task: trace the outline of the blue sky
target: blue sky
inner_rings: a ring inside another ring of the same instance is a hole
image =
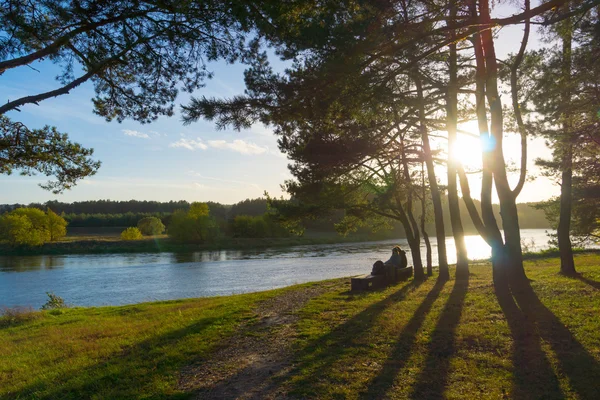
[[[102,166],[95,176],[81,182],[77,187],[60,195],[55,195],[40,188],[38,184],[47,180],[44,176],[23,177],[17,174],[0,176],[0,203],[24,203],[57,200],[67,202],[100,199],[125,200],[129,199],[167,201],[171,200],[214,201],[229,204],[248,198],[260,197],[266,191],[275,196],[281,196],[280,184],[290,176],[286,166],[289,161],[278,150],[275,136],[263,125],[256,125],[251,129],[238,132],[231,130],[217,131],[212,123],[203,121],[185,127],[181,122],[178,109],[175,117],[164,117],[151,124],[144,125],[131,121],[106,123],[104,119],[93,114],[91,99],[95,93],[89,82],[77,88],[68,95],[44,101],[38,105],[25,105],[20,112],[10,112],[9,116],[33,128],[49,124],[70,135],[71,139],[95,150],[95,158],[102,161]],[[6,71],[0,78],[0,91],[3,101],[56,88],[59,84],[54,79],[58,71],[55,66],[47,62],[32,64],[35,69],[21,68]],[[227,97],[243,92],[243,66],[214,63],[210,68],[216,75],[197,95]],[[538,201],[559,193],[558,185],[542,176],[526,184],[519,201]],[[520,27],[502,29],[498,43],[498,55],[517,50],[521,39]],[[550,153],[540,138],[530,142],[530,169],[532,176],[538,174],[531,160]],[[518,136],[507,137],[506,152],[518,155]],[[465,139],[465,154],[473,153],[479,144]],[[476,178],[471,178],[473,193],[478,193],[480,185]],[[177,104],[186,103],[187,96],[180,96]],[[535,34],[531,43],[535,46],[539,44]],[[518,163],[518,157],[513,157],[512,161]]]
[[[178,113],[172,118],[163,117],[151,124],[144,125],[131,121],[109,123],[94,114],[91,99],[95,93],[91,84],[84,84],[67,95],[45,101],[37,105],[25,105],[20,112],[10,112],[9,116],[32,127],[40,127],[46,124],[57,126],[60,131],[69,133],[71,139],[95,150],[94,157],[102,161],[102,166],[96,175],[83,181],[75,188],[57,196],[38,188],[38,183],[47,181],[44,176],[24,177],[18,175],[0,176],[0,183],[4,189],[0,192],[0,203],[25,203],[55,199],[68,202],[95,199],[127,200],[132,199],[165,201],[182,199],[190,201],[214,201],[229,203],[261,196],[265,190],[274,195],[282,194],[279,185],[290,176],[286,168],[288,160],[277,148],[276,137],[261,124],[240,132],[231,130],[217,131],[212,123],[202,121],[183,127]],[[32,65],[41,72],[30,69],[11,69],[0,77],[0,91],[7,100],[50,89],[59,84],[54,80],[57,70],[55,66],[46,62]],[[243,66],[217,63],[210,68],[217,74],[200,93],[209,96],[230,96],[243,91]],[[177,103],[185,103],[186,97],[180,96]]]

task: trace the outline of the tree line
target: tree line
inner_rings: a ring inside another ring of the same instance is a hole
[[[138,222],[144,218],[153,217],[160,219],[165,226],[169,225],[173,211],[189,209],[191,203],[184,201],[171,201],[167,202],[130,200],[123,201],[99,200],[68,203],[53,201],[42,203],[0,205],[0,214],[19,208],[34,208],[45,211],[50,210],[62,216],[68,223],[68,227],[79,228],[122,227],[136,226]],[[267,214],[268,202],[266,198],[247,199],[231,205],[214,202],[206,202],[209,209],[209,214],[219,222],[223,232],[230,232],[226,221],[233,221],[237,216],[252,217],[259,217]],[[541,208],[547,209],[547,202],[527,203],[518,204],[519,214],[524,229],[545,229],[551,226],[546,214]],[[335,232],[335,226],[345,217],[344,209],[327,217],[316,219],[305,220],[303,224],[312,230],[324,232]],[[467,208],[463,204],[460,208],[461,217],[465,218],[465,231],[470,234],[476,234],[477,230],[473,224],[469,224]],[[448,222],[450,218],[447,205],[447,196],[442,195],[442,200],[444,207],[444,220]],[[402,236],[406,235],[400,223],[391,226]],[[495,215],[499,216],[499,205],[493,205]],[[429,228],[433,227],[432,221],[427,220],[425,225]],[[447,229],[446,234],[451,236],[451,231]],[[479,201],[475,200],[475,204],[479,207]]]

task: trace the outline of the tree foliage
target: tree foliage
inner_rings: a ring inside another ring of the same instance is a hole
[[[22,175],[33,175],[37,172],[49,176],[53,176],[57,179],[46,183],[39,186],[55,193],[59,193],[74,186],[78,180],[94,175],[100,166],[100,162],[92,160],[93,150],[84,148],[80,144],[69,141],[67,134],[59,133],[55,127],[45,126],[44,128],[31,130],[21,123],[12,121],[4,115],[0,115],[0,174],[11,174],[16,170]]]
[[[68,224],[65,219],[54,212],[48,208],[46,215],[46,220],[47,228],[49,233],[50,241],[56,241],[66,236],[67,230],[66,228]]]
[[[72,1],[54,0],[33,1],[23,0],[0,0],[0,76],[10,69],[25,69],[54,64],[59,70],[56,80],[35,87],[56,86],[52,89],[35,91],[13,99],[2,99],[0,109],[0,173],[9,173],[16,169],[27,175],[37,172],[56,176],[57,180],[42,187],[58,192],[71,187],[79,180],[94,174],[100,164],[91,159],[92,151],[69,141],[67,136],[54,128],[30,129],[17,121],[13,121],[2,115],[29,105],[43,106],[42,101],[66,94],[86,82],[91,82],[95,90],[94,112],[108,121],[115,120],[120,122],[128,118],[147,124],[162,115],[173,116],[175,99],[181,91],[191,92],[204,86],[205,81],[212,76],[207,64],[213,61],[224,60],[230,63],[247,57],[256,48],[247,41],[248,32],[260,21],[252,4],[241,1],[117,0],[113,1],[95,0]]]
[[[453,225],[460,233],[456,177],[460,177],[462,194],[474,224],[492,249],[495,281],[505,287],[509,275],[517,283],[525,283],[516,200],[525,182],[527,133],[520,118],[519,92],[516,84],[532,21],[545,26],[565,19],[556,10],[567,2],[563,0],[552,0],[533,7],[525,0],[524,8],[507,17],[492,18],[490,0],[475,0],[467,2],[435,2],[426,0],[413,2],[320,2],[304,8],[300,5],[264,10],[278,29],[266,35],[284,58],[293,59],[293,66],[278,74],[270,67],[265,53],[258,56],[245,73],[246,92],[230,99],[194,98],[183,110],[184,121],[190,123],[202,118],[215,121],[218,128],[229,126],[239,129],[259,121],[273,126],[281,148],[294,163],[290,167],[295,181],[285,184],[293,199],[303,203],[309,193],[320,200],[306,206],[312,210],[351,198],[361,208],[380,215],[403,214],[398,196],[405,196],[405,211],[412,209],[411,190],[406,187],[412,170],[399,160],[409,158],[415,135],[421,138],[420,154],[426,165],[436,221],[436,233],[439,247],[445,242],[441,205],[434,168],[435,157],[429,143],[429,132],[447,131],[449,142],[455,138],[458,121],[477,118],[483,150],[481,210],[477,210],[464,169],[454,163],[449,178],[452,183]],[[519,183],[511,188],[503,146],[507,112],[503,106],[500,92],[505,83],[513,89],[513,106],[522,145]],[[524,35],[517,57],[501,62],[496,55],[494,28],[514,24],[525,24]],[[596,1],[573,1],[572,15],[581,16],[595,6]],[[500,201],[502,232],[492,204],[494,189]],[[413,226],[417,243],[418,225],[406,214],[404,227]],[[511,73],[503,76],[501,65],[507,65]],[[356,221],[364,215],[350,215]],[[398,139],[404,134],[404,145]]]
[[[31,246],[40,246],[46,242],[57,240],[65,236],[67,222],[61,217],[50,210],[46,213],[40,209],[32,208],[18,208],[10,212],[3,214],[0,218],[0,237],[11,245],[16,246],[24,245]]]
[[[143,235],[151,236],[152,235],[158,235],[162,234],[165,230],[165,226],[159,218],[153,217],[145,217],[138,221],[137,227]]]
[[[120,238],[127,241],[134,240],[138,240],[143,238],[142,232],[136,227],[128,227],[120,234]]]
[[[231,222],[231,233],[232,237],[249,238],[285,237],[289,236],[289,232],[277,222],[276,218],[269,214],[264,214],[259,216],[237,215]]]
[[[215,219],[209,215],[209,209],[206,203],[195,202],[191,204],[189,210],[178,210],[173,213],[167,232],[170,238],[176,241],[182,242],[201,243],[216,239],[219,235],[219,228]]]

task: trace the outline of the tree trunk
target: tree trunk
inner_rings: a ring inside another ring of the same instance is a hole
[[[439,274],[439,279],[445,280],[449,279],[449,273],[445,241],[445,231],[443,217],[443,212],[440,194],[435,173],[434,166],[425,119],[425,114],[422,84],[419,76],[414,77],[417,88],[419,107],[420,128],[423,144],[423,156],[426,163],[434,211],[434,217],[438,250]]]
[[[490,130],[492,142],[489,143],[491,156],[491,167],[496,190],[500,203],[500,212],[503,224],[504,236],[504,248],[506,257],[502,257],[506,262],[510,279],[517,284],[527,281],[523,266],[519,224],[516,203],[516,198],[512,191],[508,182],[502,145],[503,141],[503,113],[500,95],[498,91],[497,70],[497,62],[492,34],[491,30],[484,30],[481,34],[486,76],[485,93],[490,109]],[[480,11],[483,22],[491,21],[488,0],[480,0]]]
[[[432,267],[432,252],[431,245],[428,234],[425,228],[426,216],[426,190],[425,185],[424,166],[422,162],[421,167],[421,183],[422,187],[421,202],[421,216],[420,220],[421,226],[421,232],[422,232],[426,247],[427,276],[433,276]]]
[[[411,256],[413,261],[414,275],[414,280],[421,281],[425,279],[420,250],[420,239],[418,231],[414,232],[407,213],[399,202],[397,206],[399,219],[404,228],[409,246],[411,250]],[[412,211],[408,210],[411,214]]]
[[[570,237],[570,227],[572,208],[572,175],[573,153],[572,126],[570,118],[567,112],[563,111],[562,116],[563,124],[562,140],[559,139],[561,160],[561,181],[560,210],[559,223],[557,229],[557,234],[560,257],[561,261],[560,272],[566,275],[572,275],[576,273]],[[563,23],[562,31],[563,59],[562,71],[564,87],[561,93],[562,107],[568,107],[571,101],[571,93],[570,88],[572,61],[571,55],[572,41],[572,24],[569,17]],[[566,5],[565,12],[569,11],[568,5]]]
[[[448,180],[448,199],[451,223],[456,250],[457,259],[456,270],[456,278],[465,278],[469,275],[467,250],[464,238],[464,231],[460,215],[458,194],[457,191],[457,173],[456,158],[454,154],[454,148],[456,144],[457,136],[458,93],[457,70],[457,53],[456,44],[454,41],[449,47],[449,80],[447,106],[447,118],[446,122],[448,135],[448,162],[447,166]],[[453,25],[457,11],[455,2],[451,2],[450,17],[449,25]]]

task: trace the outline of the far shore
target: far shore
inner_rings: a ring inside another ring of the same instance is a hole
[[[178,243],[171,240],[165,235],[145,238],[140,240],[126,241],[117,237],[79,236],[69,236],[58,242],[51,242],[38,247],[11,247],[5,244],[0,244],[0,255],[15,256],[42,255],[93,254],[142,253],[159,253],[163,252],[176,253],[186,253],[202,251],[262,249],[276,247],[288,247],[302,245],[333,244],[339,243],[368,242],[395,239],[390,237],[369,235],[350,235],[345,237],[333,234],[326,235],[294,236],[284,238],[222,238],[206,243],[199,244],[195,243]]]

